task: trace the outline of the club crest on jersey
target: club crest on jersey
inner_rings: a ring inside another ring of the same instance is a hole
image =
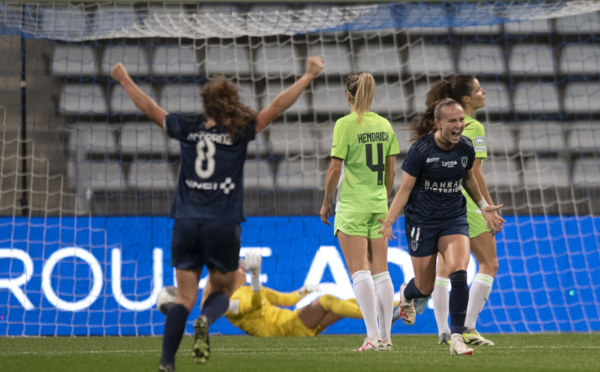
[[[467,156],[463,156],[462,158],[461,156],[461,164],[464,169],[467,166],[468,162],[468,158]]]

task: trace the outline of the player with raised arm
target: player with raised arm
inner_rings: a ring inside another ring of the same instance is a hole
[[[234,325],[249,335],[264,337],[307,337],[316,336],[322,332],[329,326],[344,318],[362,319],[362,314],[359,307],[354,299],[342,300],[328,294],[322,295],[306,306],[293,310],[282,308],[296,305],[303,298],[308,294],[318,290],[318,286],[308,284],[296,291],[285,293],[261,286],[260,280],[261,256],[253,252],[248,252],[240,264],[236,277],[236,289],[230,299],[229,309],[225,314],[226,318]],[[250,274],[250,286],[245,285],[247,280],[246,271]]]
[[[478,272],[470,288],[469,299],[465,322],[466,329],[463,335],[465,342],[477,345],[494,345],[494,343],[479,334],[476,329],[476,321],[491,291],[494,279],[499,266],[496,251],[496,241],[492,229],[487,227],[484,219],[475,202],[463,188],[462,192],[467,202],[467,221],[469,225],[470,248],[478,262]],[[482,196],[489,205],[493,203],[482,172],[483,160],[487,158],[486,141],[484,127],[480,122],[474,119],[476,110],[485,106],[485,96],[486,92],[481,86],[479,81],[472,75],[457,75],[435,84],[426,95],[426,106],[431,105],[443,98],[451,98],[462,104],[465,114],[465,128],[462,134],[472,141],[475,151],[475,159],[472,170]],[[450,330],[448,326],[449,296],[448,286],[449,282],[446,262],[440,254],[438,258],[436,282],[432,297],[440,344],[448,343],[450,339]]]
[[[380,238],[378,218],[383,218],[388,211],[388,199],[393,187],[395,172],[395,156],[400,152],[397,139],[388,120],[369,110],[374,96],[375,82],[373,76],[367,73],[357,73],[349,76],[346,81],[346,98],[352,113],[337,120],[334,128],[330,167],[327,174],[324,199],[320,212],[321,221],[329,225],[328,218],[331,211],[331,201],[343,171],[333,235],[337,236],[351,276],[356,299],[362,311],[367,331],[363,344],[354,351],[376,350],[392,350],[391,331],[394,290],[392,281],[388,271],[388,241]]]
[[[504,221],[496,212],[503,205],[491,206],[482,197],[472,171],[475,154],[471,141],[461,135],[465,127],[463,107],[453,99],[447,98],[429,107],[425,114],[417,116],[413,121],[414,138],[416,142],[412,145],[402,166],[403,174],[401,185],[393,200],[386,218],[380,221],[384,240],[395,238],[392,227],[400,212],[404,209],[406,237],[415,277],[400,287],[400,317],[408,325],[413,325],[416,317],[413,299],[426,297],[432,293],[435,281],[437,252],[444,257],[452,286],[450,297],[451,331],[451,344],[450,351],[452,355],[470,355],[474,350],[466,346],[462,337],[469,294],[466,271],[469,260],[469,249],[468,226],[466,215],[466,202],[461,192],[461,183],[471,197],[476,200],[486,222],[491,224],[495,231],[500,230]]]
[[[175,305],[167,312],[163,341],[163,352],[158,371],[173,371],[175,367],[175,356],[183,335],[189,313],[196,303],[199,279],[204,265],[209,269],[211,290],[203,304],[201,314],[194,322],[195,338],[193,349],[195,362],[204,363],[210,356],[209,327],[214,321],[224,314],[229,305],[229,299],[234,289],[240,249],[240,223],[245,220],[243,213],[243,171],[248,142],[255,138],[255,134],[263,129],[295,102],[302,92],[323,68],[323,59],[309,56],[305,74],[281,93],[265,108],[257,114],[240,102],[237,86],[221,76],[215,78],[203,87],[201,95],[206,121],[189,120],[179,115],[169,114],[135,84],[121,63],[116,63],[111,72],[111,77],[122,85],[131,100],[141,111],[181,144],[181,167],[171,215],[175,220],[173,228],[171,263],[176,269],[178,288]]]

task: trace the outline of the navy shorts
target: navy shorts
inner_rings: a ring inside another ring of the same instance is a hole
[[[217,220],[182,218],[174,220],[173,233],[171,247],[171,266],[184,270],[199,270],[206,266],[210,269],[216,269],[224,273],[238,270],[241,241],[241,228],[239,223],[232,223],[225,220]]]
[[[434,255],[438,253],[438,243],[440,237],[457,234],[469,237],[469,226],[465,216],[449,221],[443,226],[435,228],[425,228],[414,226],[407,220],[405,220],[405,233],[407,238],[409,255],[415,257],[424,257]]]

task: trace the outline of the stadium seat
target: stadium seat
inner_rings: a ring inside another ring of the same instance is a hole
[[[95,13],[94,18],[94,22],[92,26],[93,32],[98,36],[103,35],[107,38],[114,38],[118,35],[121,36],[125,36],[126,30],[134,25],[139,23],[139,17],[137,12],[133,9],[133,5],[127,6],[118,6],[106,7],[99,7]]]
[[[71,115],[105,115],[107,112],[106,97],[100,85],[82,84],[66,84],[63,88],[59,101],[59,111],[64,114]]]
[[[53,7],[41,7],[41,30],[44,36],[49,39],[66,40],[70,40],[81,39],[90,32],[90,20],[89,15],[84,9],[72,7],[65,9],[53,9]]]
[[[426,107],[425,103],[426,99],[426,95],[431,87],[430,83],[424,82],[420,82],[415,85],[414,90],[414,108],[417,113],[422,113],[425,111]]]
[[[413,109],[405,88],[396,83],[389,85],[386,83],[380,83],[375,85],[375,95],[371,106],[371,110],[387,118],[394,115],[400,115],[407,117],[413,113]]]
[[[502,154],[506,156],[509,156],[516,153],[517,149],[517,143],[515,135],[516,130],[515,125],[498,123],[484,123],[486,144],[488,155],[493,153],[496,154]]]
[[[538,189],[542,190],[550,188],[569,186],[570,182],[569,169],[566,160],[560,155],[556,158],[551,158],[539,157],[537,156],[526,159],[523,171],[524,183],[527,189]]]
[[[229,78],[244,75],[250,75],[251,71],[251,62],[249,54],[249,49],[247,45],[239,45],[234,42],[225,43],[225,40],[222,45],[208,44],[206,46],[206,59],[205,61],[206,75],[211,76],[215,74],[222,74]]]
[[[486,35],[499,33],[501,30],[500,25],[496,25],[486,26],[488,25],[473,26],[459,27],[455,27],[450,29],[457,34],[482,34]]]
[[[526,82],[517,85],[513,96],[514,102],[514,108],[517,113],[529,114],[550,113],[559,113],[559,102],[557,86],[552,83],[535,83]]]
[[[313,108],[315,112],[325,114],[333,113],[339,116],[350,113],[350,107],[347,101],[345,88],[343,84],[339,83],[324,82],[319,84],[314,84],[313,97]]]
[[[401,155],[405,155],[408,151],[412,145],[412,141],[411,143],[410,140],[413,134],[408,124],[400,123],[392,123],[392,128],[396,136],[398,142],[400,153]]]
[[[318,143],[318,151],[317,153],[319,158],[328,158],[330,155],[332,147],[333,137],[334,123],[316,123],[315,135]]]
[[[575,186],[597,187],[600,183],[600,163],[597,158],[580,158],[575,160],[574,166],[572,183]]]
[[[127,186],[131,188],[140,189],[149,189],[156,191],[171,189],[174,189],[176,185],[176,178],[174,174],[171,170],[168,163],[163,161],[159,162],[146,161],[144,162],[133,162],[129,171]]]
[[[125,188],[126,183],[122,173],[121,164],[116,161],[99,162],[85,161],[81,161],[76,163],[69,163],[69,178],[75,181],[77,187],[93,192],[118,191]]]
[[[269,141],[267,138],[270,129],[268,128],[256,133],[254,140],[248,143],[247,150],[247,158],[261,158],[266,155],[271,153],[271,146]]]
[[[270,127],[270,141],[272,150],[274,155],[284,155],[288,159],[301,156],[304,157],[313,157],[317,154],[318,148],[318,144],[316,136],[316,126],[309,124],[272,124]]]
[[[246,160],[244,167],[244,188],[246,189],[273,190],[274,186],[274,180],[272,168],[272,162],[269,160],[262,160],[255,159],[251,160]]]
[[[118,45],[105,48],[101,63],[101,73],[105,75],[109,75],[114,64],[121,62],[127,70],[131,76],[139,76],[148,75],[150,72],[150,65],[148,60],[147,51],[142,47],[136,46]]]
[[[600,83],[596,81],[588,81],[586,82],[572,82],[567,85],[564,98],[564,111],[570,113],[577,113],[590,114],[598,111],[598,104],[600,101]]]
[[[263,97],[263,105],[264,107],[268,106],[279,93],[285,89],[288,85],[281,82],[269,82],[266,87],[266,97]],[[307,95],[308,89],[301,94],[294,104],[287,109],[285,113],[298,113],[302,114],[306,113],[310,111],[309,104],[308,93]]]
[[[459,73],[466,74],[480,75],[483,74],[496,74],[498,75],[506,73],[506,68],[504,64],[503,52],[499,45],[489,44],[470,44],[462,47],[457,60],[457,69]]]
[[[367,42],[357,51],[356,60],[356,72],[368,72],[372,74],[380,74],[397,75],[401,73],[400,68],[400,58],[396,46],[392,44],[382,44],[377,40],[374,42]]]
[[[600,16],[597,11],[584,14],[557,18],[556,23],[556,31],[559,35],[564,34],[585,33],[596,34],[600,33]]]
[[[169,113],[196,114],[203,112],[201,97],[200,95],[201,91],[199,84],[191,83],[187,84],[169,84],[164,86],[159,101],[159,105]]]
[[[344,44],[333,44],[318,42],[318,43],[308,45],[308,56],[318,56],[323,58],[326,62],[321,73],[325,75],[340,75],[344,76],[354,71],[352,70],[350,59],[350,52]]]
[[[600,69],[600,45],[567,44],[563,50],[561,59],[559,64],[561,73],[572,75],[583,74],[597,74]]]
[[[322,189],[325,183],[326,171],[320,171],[319,166],[318,158],[299,158],[294,160],[283,159],[278,165],[278,169],[275,184],[276,189],[283,190],[296,190],[300,189],[304,190],[311,189]]]
[[[572,124],[570,136],[569,134],[567,143],[567,150],[575,152],[581,152],[590,151],[596,152],[600,147],[600,122],[576,122]]]
[[[102,123],[93,123],[91,124],[77,124],[71,131],[69,137],[69,145],[71,152],[81,159],[87,160],[89,154],[108,155],[117,153],[117,144],[115,134],[115,127]]]
[[[94,51],[91,46],[80,44],[59,44],[53,47],[51,65],[51,74],[55,76],[67,76],[74,77],[96,75],[96,59]]]
[[[537,20],[514,22],[505,23],[504,26],[505,32],[508,34],[537,34],[548,34],[552,32],[551,24],[549,19],[539,19]]]
[[[485,111],[494,112],[510,112],[512,108],[510,101],[510,95],[508,90],[505,84],[501,82],[485,82],[481,81],[480,83],[482,87],[486,92],[486,104],[484,108]]]
[[[490,156],[482,163],[482,171],[488,187],[490,191],[496,188],[502,188],[506,189],[508,188],[516,190],[522,187],[523,183],[522,178],[523,173],[518,165],[518,161],[511,158],[503,157]]]
[[[260,99],[256,93],[254,84],[251,82],[241,82],[237,84],[239,88],[238,92],[240,100],[243,104],[249,107],[255,111],[259,111],[258,110],[257,100]]]
[[[143,115],[141,111],[138,109],[120,84],[115,84],[112,89],[109,101],[111,114],[132,115],[136,114],[139,115]],[[149,94],[156,101],[156,95],[150,84],[138,84],[139,88],[147,94]]]
[[[194,48],[190,46],[163,46],[155,48],[152,60],[152,74],[156,76],[193,76],[197,74],[198,68],[198,63],[196,59],[196,54]]]
[[[422,24],[428,24],[428,22],[432,22],[437,19],[443,19],[447,17],[446,13],[447,9],[444,5],[432,4],[424,7],[417,3],[408,3],[412,6],[408,6],[405,12],[403,21],[405,22],[407,32],[412,35],[449,35],[451,30],[447,27],[423,27]]]
[[[419,42],[409,46],[409,54],[408,73],[415,75],[425,74],[430,75],[447,75],[454,72],[452,54],[448,45],[426,44]]]
[[[559,122],[528,122],[519,124],[518,129],[518,146],[521,156],[528,156],[539,153],[556,152],[565,152],[565,136],[566,132],[563,128],[563,124]]]
[[[124,123],[121,130],[120,141],[120,145],[121,153],[126,154],[131,154],[135,155],[140,154],[155,154],[162,155],[167,152],[166,141],[167,136],[164,130],[154,123],[138,123],[133,122],[129,123]]]
[[[509,62],[509,69],[512,74],[523,74],[523,73],[531,75],[544,74],[554,74],[555,68],[552,46],[536,44],[526,45],[521,44],[511,48]]]
[[[254,64],[255,72],[258,77],[265,76],[268,78],[279,78],[284,79],[291,76],[301,76],[304,72],[305,58],[301,58],[293,44],[279,45],[272,45],[268,44],[259,46],[256,51],[256,61]]]

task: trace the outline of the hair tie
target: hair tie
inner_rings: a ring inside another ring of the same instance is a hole
[[[353,99],[355,98],[349,91],[347,86],[345,86],[345,89],[348,95],[351,95],[349,96]]]

